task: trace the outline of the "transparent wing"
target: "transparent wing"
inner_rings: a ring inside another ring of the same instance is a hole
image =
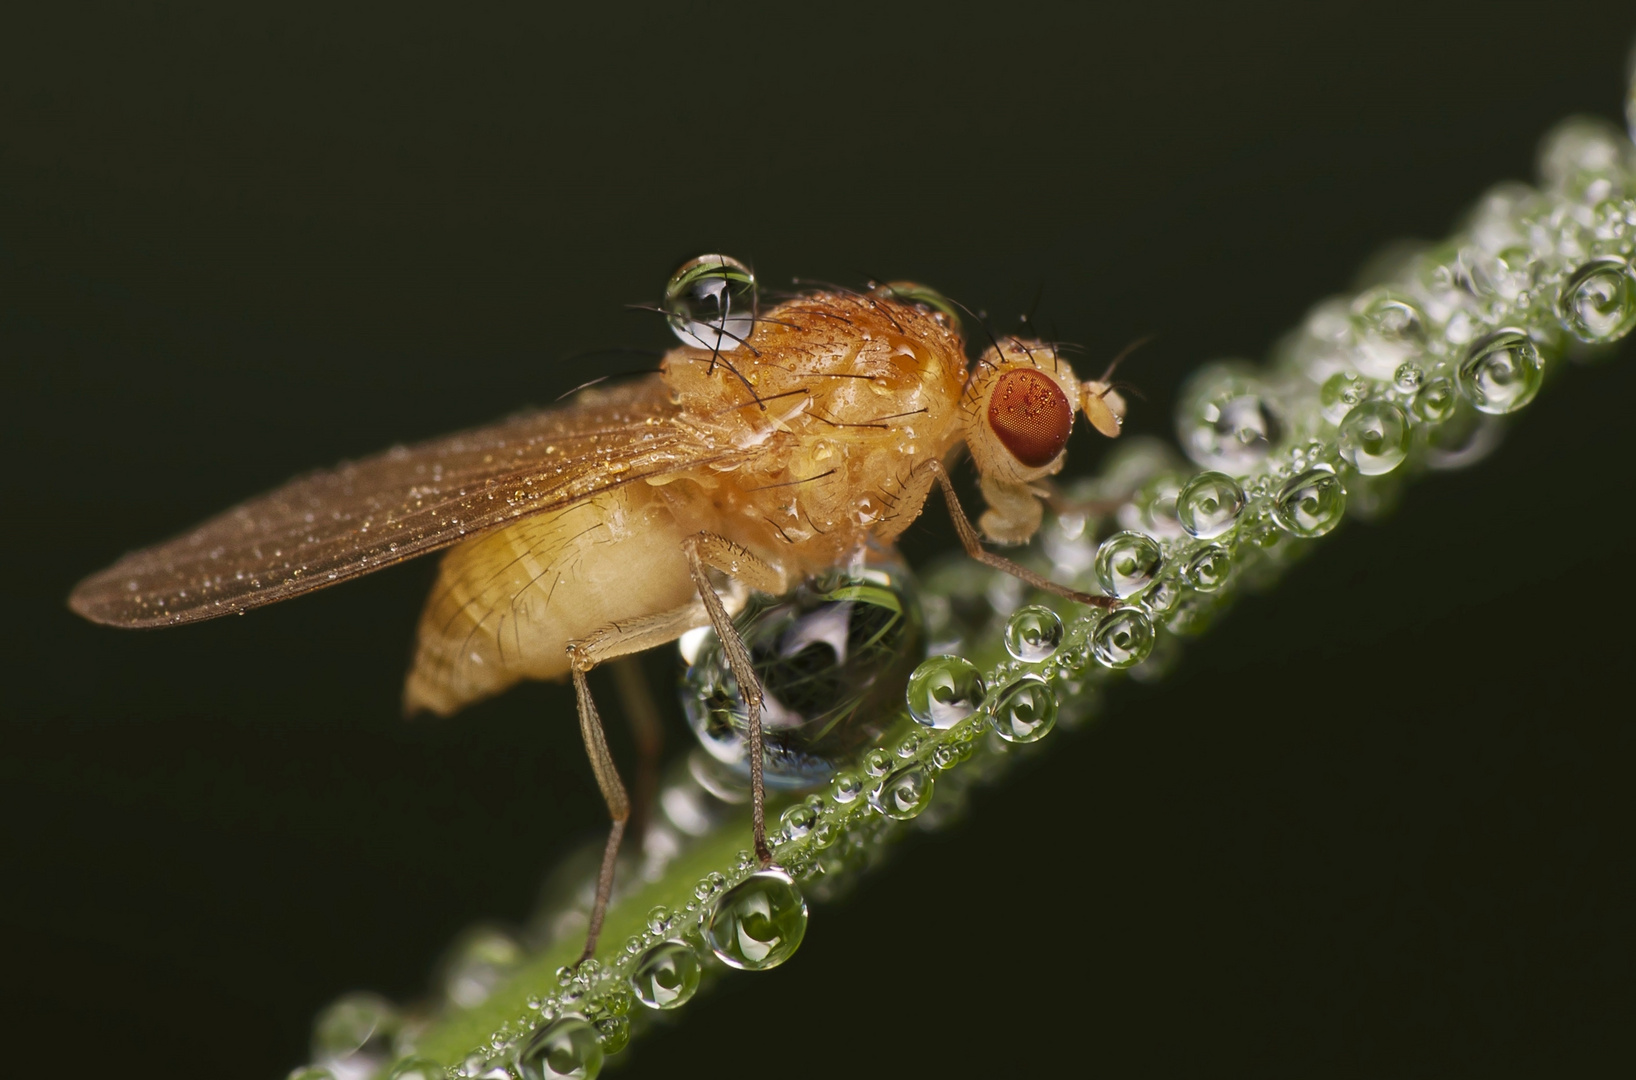
[[[740,457],[744,452],[718,445],[682,419],[657,375],[621,388],[585,391],[568,405],[514,417],[494,425],[406,447],[299,478],[226,512],[165,543],[128,554],[107,569],[80,582],[69,598],[71,609],[94,622],[133,628],[183,624],[233,613],[303,594],[443,547],[521,517],[561,507],[624,483]]]

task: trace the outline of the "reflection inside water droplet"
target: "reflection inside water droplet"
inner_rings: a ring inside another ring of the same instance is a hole
[[[1092,636],[1092,651],[1099,663],[1114,669],[1128,668],[1143,661],[1152,651],[1155,634],[1153,626],[1147,615],[1137,608],[1118,608],[1111,611],[1101,620]]]
[[[888,776],[870,794],[870,805],[881,814],[895,820],[908,820],[918,815],[930,802],[933,789],[933,777],[924,766],[912,765]]]
[[[1161,549],[1156,541],[1141,533],[1123,531],[1106,538],[1099,547],[1095,562],[1095,573],[1105,592],[1113,597],[1127,597],[1140,590],[1152,581],[1162,561]]]
[[[1636,272],[1627,260],[1615,257],[1605,257],[1592,260],[1579,268],[1563,287],[1559,309],[1562,324],[1579,340],[1589,343],[1613,342],[1621,338],[1636,324]]]
[[[1207,539],[1216,537],[1230,529],[1245,504],[1244,490],[1235,479],[1222,473],[1213,471],[1199,474],[1187,482],[1178,499],[1178,517],[1187,532],[1196,538]]]
[[[1458,371],[1460,389],[1476,408],[1483,412],[1498,415],[1513,412],[1531,401],[1539,389],[1542,379],[1539,354],[1526,331],[1514,328],[1503,328],[1475,342]]]
[[[1062,641],[1064,630],[1061,618],[1051,609],[1036,604],[1019,609],[1008,621],[1004,635],[1005,648],[1015,658],[1030,664],[1047,660],[1056,650]]]
[[[1274,499],[1273,516],[1277,524],[1291,534],[1305,538],[1321,537],[1339,524],[1345,508],[1345,490],[1333,469],[1326,465],[1319,465],[1293,477],[1280,488]]]
[[[983,704],[985,689],[981,674],[973,664],[957,656],[941,655],[929,658],[919,665],[909,678],[906,699],[911,717],[925,726],[943,729],[951,727],[976,712]]]
[[[1390,472],[1403,462],[1409,449],[1411,432],[1409,419],[1401,406],[1391,401],[1376,399],[1359,405],[1344,419],[1339,432],[1339,449],[1342,456],[1365,475],[1378,475]]]
[[[1000,738],[1010,743],[1032,743],[1044,737],[1056,723],[1059,701],[1048,683],[1035,676],[1024,676],[1004,688],[997,697],[990,720],[991,725]]]
[[[647,1007],[660,1010],[676,1008],[686,1003],[699,988],[702,970],[698,956],[691,947],[679,941],[670,940],[661,942],[647,950],[638,961],[630,978],[632,988],[638,1000]]]
[[[757,299],[754,273],[744,264],[726,255],[708,254],[691,260],[674,273],[666,286],[663,307],[672,328],[679,340],[685,345],[721,352],[731,351],[750,337],[754,327]]]
[[[708,924],[707,939],[716,956],[731,967],[749,970],[766,970],[782,964],[799,948],[807,925],[807,907],[801,892],[786,872],[775,868],[755,873],[721,896]]]
[[[604,1051],[595,1028],[588,1022],[577,1017],[565,1017],[549,1024],[534,1034],[518,1053],[516,1068],[524,1080],[593,1080],[600,1072],[604,1059]]]

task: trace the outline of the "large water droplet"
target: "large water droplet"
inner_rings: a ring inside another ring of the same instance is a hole
[[[649,1008],[663,1010],[676,1008],[686,1003],[696,992],[700,984],[702,971],[698,956],[690,946],[678,941],[661,941],[647,950],[637,962],[630,978],[632,988],[638,1000]]]
[[[552,1022],[534,1034],[519,1051],[516,1066],[524,1080],[593,1080],[600,1073],[604,1060],[604,1051],[595,1028],[584,1019],[570,1016]]]
[[[1188,533],[1197,538],[1208,539],[1219,536],[1230,529],[1245,505],[1245,494],[1238,482],[1224,473],[1209,471],[1193,477],[1183,488],[1178,498],[1177,507],[1178,518]]]
[[[1221,544],[1209,544],[1202,547],[1189,558],[1184,569],[1185,574],[1196,590],[1208,592],[1216,590],[1226,581],[1231,569],[1231,556],[1229,550]]]
[[[933,790],[933,777],[924,766],[910,765],[888,776],[870,794],[870,805],[880,813],[895,820],[908,820],[917,816],[929,805]]]
[[[890,298],[903,303],[914,304],[928,309],[942,322],[956,330],[962,329],[957,306],[939,291],[929,286],[909,281],[895,281],[876,285],[870,291],[870,296]]]
[[[1352,411],[1342,423],[1339,433],[1340,454],[1365,475],[1380,475],[1391,471],[1403,462],[1410,446],[1411,426],[1407,415],[1401,406],[1391,401],[1375,399],[1361,405]]]
[[[805,901],[799,889],[787,873],[776,868],[755,873],[725,893],[718,902],[707,927],[707,940],[716,956],[731,967],[748,970],[766,970],[780,965],[796,952],[804,936],[808,915]]]
[[[1003,689],[997,697],[990,720],[992,726],[1000,738],[1010,743],[1032,743],[1045,736],[1055,725],[1058,713],[1058,700],[1053,690],[1045,680],[1029,675],[1018,679]]]
[[[1377,290],[1360,297],[1354,307],[1356,362],[1363,374],[1382,379],[1390,378],[1398,367],[1422,346],[1425,338],[1424,319],[1418,307],[1404,296],[1384,290]]]
[[[1411,409],[1416,418],[1429,424],[1441,424],[1454,414],[1458,401],[1456,391],[1452,382],[1444,377],[1427,382],[1416,394],[1411,404]]]
[[[1472,344],[1467,358],[1459,367],[1458,374],[1460,389],[1479,411],[1497,415],[1513,412],[1531,401],[1540,387],[1542,374],[1538,352],[1526,331],[1515,328],[1502,328]]]
[[[1123,531],[1109,537],[1099,546],[1095,562],[1095,573],[1105,592],[1113,597],[1125,597],[1131,595],[1147,585],[1157,572],[1162,560],[1162,552],[1157,542],[1142,533]]]
[[[1627,260],[1613,256],[1594,259],[1580,267],[1564,285],[1559,308],[1562,324],[1579,340],[1590,343],[1613,342],[1625,336],[1636,323],[1636,272]]]
[[[985,688],[980,671],[971,663],[957,656],[941,655],[931,657],[920,664],[910,676],[906,692],[906,701],[912,718],[926,726],[945,730],[973,714],[983,705]]]
[[[1283,425],[1257,382],[1230,365],[1205,367],[1189,381],[1179,413],[1178,434],[1184,449],[1191,458],[1204,467],[1242,474],[1263,460],[1282,437]]]
[[[1273,517],[1277,524],[1291,534],[1306,538],[1318,537],[1330,532],[1340,521],[1345,509],[1345,491],[1340,479],[1329,465],[1320,464],[1291,478],[1280,487],[1274,498]]]
[[[1098,661],[1109,668],[1120,669],[1127,668],[1139,663],[1151,653],[1154,642],[1154,628],[1146,614],[1135,608],[1116,608],[1108,613],[1099,623],[1092,637],[1092,651]]]
[[[754,273],[744,264],[726,255],[710,254],[690,260],[673,274],[666,286],[663,306],[673,331],[683,344],[699,348],[724,352],[733,350],[750,337],[754,327],[757,299]]]
[[[1004,636],[1005,647],[1013,657],[1027,663],[1042,662],[1054,654],[1062,641],[1064,630],[1061,618],[1051,609],[1036,604],[1019,609],[1008,621]]]
[[[921,617],[913,583],[903,567],[885,562],[856,571],[833,571],[808,580],[781,598],[754,595],[734,620],[763,686],[764,774],[773,786],[804,787],[827,781],[837,762],[851,758],[877,738],[893,712],[885,706],[902,694],[911,665],[921,651]],[[748,713],[736,679],[714,634],[703,636],[682,679],[681,700],[690,724],[705,749],[741,777],[747,777]]]

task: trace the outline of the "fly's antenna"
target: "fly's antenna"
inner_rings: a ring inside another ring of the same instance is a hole
[[[982,329],[996,353],[1003,356],[1004,352],[989,326],[985,315],[974,311],[960,301],[950,298],[950,302],[958,307],[973,319],[976,324]],[[979,357],[976,363],[968,372],[965,383],[962,388],[962,399],[969,390],[977,372],[985,362]]]
[[[1102,374],[1096,381],[1106,383],[1122,362],[1126,359],[1138,348],[1155,340],[1158,334],[1148,334],[1132,342],[1123,348],[1112,360]]]

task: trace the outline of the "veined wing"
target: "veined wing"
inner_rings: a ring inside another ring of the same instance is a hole
[[[745,452],[716,442],[683,420],[658,375],[616,389],[586,391],[566,405],[519,416],[482,428],[405,447],[302,477],[224,513],[167,542],[129,554],[77,585],[69,600],[71,608],[91,621],[130,628],[174,625],[217,617],[282,600],[389,566],[530,514],[559,508],[621,484],[738,458]]]

